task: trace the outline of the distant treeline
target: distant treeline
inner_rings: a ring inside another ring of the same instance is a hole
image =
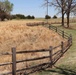
[[[31,15],[26,16],[22,14],[20,14],[10,15],[4,12],[0,13],[0,20],[3,21],[6,19],[8,20],[17,19],[35,19],[35,16],[31,16]],[[52,19],[57,19],[57,16],[55,15],[52,17],[48,15],[45,15],[45,19],[49,19],[54,18]]]
[[[12,15],[12,19],[35,19],[35,16],[29,16],[31,15],[26,16],[22,14],[15,14],[17,15]],[[52,19],[50,18],[56,19],[58,17],[55,15],[52,17],[48,15],[45,15],[45,19]]]
[[[29,16],[31,15],[26,16],[22,14],[15,14],[17,15],[12,15],[12,19],[35,19],[35,17],[33,16]]]
[[[52,19],[57,19],[57,16],[55,15],[52,17],[48,15],[45,15],[45,19],[49,19],[54,18]]]

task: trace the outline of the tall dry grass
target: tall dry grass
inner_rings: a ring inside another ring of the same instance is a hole
[[[47,49],[51,46],[53,46],[53,47],[58,45],[62,43],[60,42],[64,40],[64,39],[56,33],[54,31],[50,30],[47,28],[41,26],[37,26],[29,27],[31,26],[26,26],[26,23],[31,22],[35,22],[33,21],[7,21],[5,22],[0,22],[0,53],[7,52],[11,52],[11,48],[13,47],[17,47],[16,48],[17,51],[26,50],[34,50],[39,49],[37,50],[42,49]],[[32,58],[44,56],[48,56],[49,55],[48,51],[47,53],[35,53],[25,54],[17,55],[17,60],[28,59],[31,57]],[[35,62],[21,63],[17,64],[17,69],[23,68],[27,66],[26,65],[30,66],[38,63],[43,63],[43,61],[49,61],[49,59],[45,60]],[[0,63],[7,62],[11,62],[11,56],[0,56]],[[0,71],[2,72],[9,71],[11,70],[11,66],[6,66],[4,67],[0,67]],[[37,22],[39,21],[34,21]]]

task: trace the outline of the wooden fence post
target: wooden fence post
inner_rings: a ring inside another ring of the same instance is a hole
[[[12,48],[12,63],[13,61],[12,66],[12,75],[16,75],[16,48]]]
[[[64,39],[64,31],[62,31],[62,36]]]
[[[68,47],[70,44],[70,37],[68,37]]]
[[[70,45],[72,45],[72,35],[70,33]]]
[[[56,28],[56,33],[57,31],[57,26]]]
[[[61,52],[63,56],[64,50],[64,44],[62,40],[61,45]]]
[[[49,55],[50,53],[50,55],[51,67],[52,69],[53,62],[52,55],[52,51],[53,49],[51,45],[50,48]]]
[[[49,25],[49,30],[50,28],[50,23]]]

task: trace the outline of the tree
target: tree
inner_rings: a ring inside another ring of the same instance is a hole
[[[59,12],[57,12],[62,14],[62,26],[64,26],[64,21],[65,9],[65,0],[54,0],[50,2],[50,6],[52,6],[57,7],[55,8],[59,10]]]
[[[6,18],[2,18],[2,14],[4,17],[3,13],[7,14],[5,15],[10,15],[10,11],[11,12],[13,8],[13,4],[11,3],[7,0],[3,0],[1,1],[0,2],[0,13],[1,17],[0,17],[2,20],[2,21]]]
[[[4,12],[0,12],[0,17],[1,21],[4,21],[4,19],[9,19],[7,20],[11,19],[11,16],[8,14]]]
[[[69,27],[69,26],[70,13],[76,13],[76,0],[53,0],[51,3],[52,6],[57,7],[57,9],[58,9],[61,14],[62,12],[62,26],[64,26],[64,16],[66,13],[67,17],[67,27]]]
[[[29,16],[31,15],[26,16],[22,14],[14,14],[16,15],[12,15],[12,19],[35,19],[35,17],[33,16]]]
[[[35,17],[33,16],[28,15],[27,17],[26,15],[26,19],[35,19]]]
[[[30,17],[33,19],[35,19],[35,17],[33,16]]]
[[[31,19],[31,16],[29,15],[28,14],[27,19]]]
[[[57,19],[57,16],[55,15],[54,14],[53,19]]]
[[[16,14],[16,17],[20,19],[25,19],[26,18],[25,15],[21,14]]]
[[[76,13],[76,0],[66,0],[66,3],[65,12],[67,16],[67,27],[69,27],[69,25],[70,13]]]
[[[0,1],[0,7],[1,11],[3,11],[9,14],[11,13],[9,12],[11,12],[13,8],[13,4],[11,3],[7,0],[2,0],[4,1]]]
[[[47,16],[46,14],[45,19],[50,19],[51,18],[48,14]]]

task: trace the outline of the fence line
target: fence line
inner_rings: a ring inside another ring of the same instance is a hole
[[[56,27],[49,25],[48,24],[48,28],[53,30],[57,32],[58,33],[62,33],[60,34],[63,38],[67,38],[67,41],[65,42],[61,42],[61,44],[55,47],[50,46],[49,49],[35,50],[33,50],[29,51],[31,50],[25,51],[17,51],[16,53],[16,48],[12,48],[10,53],[4,53],[0,54],[0,56],[5,55],[11,55],[12,57],[12,62],[8,62],[0,64],[0,66],[11,65],[12,65],[12,72],[5,73],[1,74],[0,75],[5,75],[9,74],[16,75],[16,73],[23,71],[25,71],[25,75],[31,74],[32,73],[36,71],[42,70],[46,68],[51,67],[52,69],[52,67],[63,55],[70,47],[72,44],[72,35],[70,35],[61,30],[60,30]],[[38,52],[48,52],[49,54],[50,55],[36,58],[32,58],[24,60],[18,60],[16,59],[16,55],[19,54],[26,53],[24,54],[29,53],[33,53],[34,51],[35,53]],[[47,59],[48,58],[51,60],[48,62],[40,64],[30,67],[25,68],[18,70],[16,70],[16,65],[17,63],[26,62],[34,61],[38,60]],[[55,52],[53,51],[56,49],[59,48],[61,49]],[[29,70],[32,69],[32,71],[27,73],[26,70]],[[65,45],[66,43],[66,47]]]
[[[49,25],[49,27],[48,25],[49,29],[51,29],[55,31],[64,38],[68,39],[69,38],[69,34],[61,30],[55,26]]]

